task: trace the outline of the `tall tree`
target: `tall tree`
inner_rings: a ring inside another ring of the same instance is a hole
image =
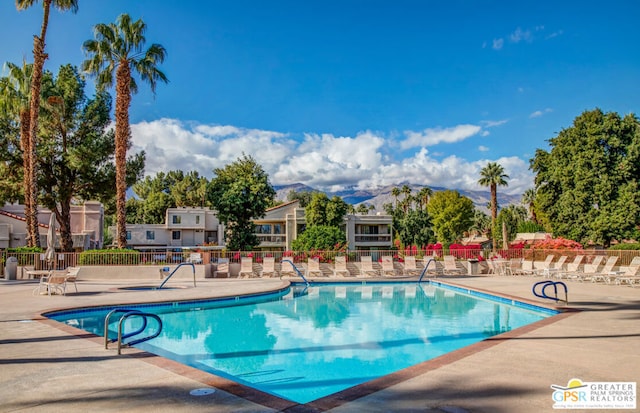
[[[403,185],[400,191],[404,196],[404,198],[402,202],[402,207],[405,214],[406,214],[411,206],[413,199],[411,195],[412,191],[409,185],[404,184],[406,185]]]
[[[524,192],[522,197],[521,202],[527,209],[529,213],[530,218],[533,223],[537,223],[537,219],[535,209],[536,189],[530,188]]]
[[[115,78],[116,99],[115,118],[115,139],[117,246],[123,249],[126,245],[126,156],[130,143],[130,134],[129,111],[132,93],[137,93],[138,87],[133,75],[137,73],[142,81],[147,82],[154,94],[159,81],[168,82],[166,75],[157,66],[165,60],[166,52],[163,46],[154,43],[144,51],[146,24],[140,19],[134,22],[128,14],[121,14],[114,23],[95,25],[94,30],[95,39],[86,41],[83,46],[89,58],[83,62],[83,70],[96,76],[96,86],[99,91],[112,87]]]
[[[268,176],[263,169],[251,156],[244,155],[224,168],[216,168],[214,172],[215,176],[210,183],[207,198],[216,211],[219,218],[226,226],[227,244],[230,250],[250,250],[260,243],[255,233],[253,219],[262,218],[265,214],[266,209],[273,203],[276,193],[269,181]]]
[[[502,166],[494,162],[489,162],[480,172],[481,177],[478,182],[481,186],[489,186],[491,195],[491,215],[493,232],[492,239],[493,251],[497,251],[497,236],[495,227],[496,223],[498,206],[497,199],[497,186],[507,186],[508,184],[506,180],[510,177],[505,174]]]
[[[396,187],[393,187],[391,191],[391,195],[394,197],[395,201],[395,206],[397,209],[398,203],[398,198],[401,193],[401,192],[400,188]]]
[[[34,36],[34,45],[33,50],[34,60],[31,81],[29,128],[29,138],[23,143],[28,146],[24,149],[27,153],[27,163],[24,167],[24,173],[30,175],[25,180],[25,202],[29,206],[25,210],[29,246],[39,246],[39,234],[37,216],[37,183],[36,179],[37,169],[36,152],[41,86],[45,60],[49,56],[45,53],[46,37],[49,21],[50,8],[52,4],[61,11],[71,10],[75,13],[78,9],[77,0],[43,0],[43,17],[40,36]],[[38,2],[38,0],[16,0],[16,6],[19,11],[29,8]]]
[[[468,230],[473,225],[474,213],[474,206],[472,200],[463,196],[458,192],[452,190],[438,191],[432,196],[427,206],[427,210],[432,220],[433,228],[439,242],[450,244],[461,238],[463,233]]]
[[[287,201],[293,201],[298,200],[301,208],[305,208],[311,201],[313,194],[318,191],[312,191],[306,190],[298,192],[292,189],[287,195]]]
[[[550,151],[538,149],[529,167],[536,173],[536,206],[545,226],[549,225],[555,235],[578,241],[583,244],[594,243],[607,246],[613,241],[640,237],[640,129],[640,121],[633,113],[622,117],[614,112],[605,113],[599,109],[583,112],[574,119],[572,126],[562,130],[557,136],[549,139]]]
[[[344,222],[344,217],[346,214],[349,206],[339,196],[333,196],[330,200],[325,193],[316,192],[312,195],[311,200],[305,209],[305,219],[307,227],[316,226],[327,226],[340,227]]]
[[[101,92],[91,99],[87,99],[84,91],[85,83],[75,67],[68,65],[61,67],[44,102],[40,118],[42,127],[38,144],[38,187],[42,189],[40,197],[42,204],[53,211],[59,225],[62,251],[73,251],[71,231],[71,206],[74,202],[97,199],[103,201],[114,196],[113,183],[115,172],[113,161],[114,146],[113,131],[110,127],[111,96],[107,93]],[[127,182],[132,183],[140,177],[144,164],[144,153],[140,153],[128,166]]]
[[[422,188],[421,188],[417,195],[416,200],[419,207],[419,209],[425,208],[428,203],[429,199],[432,195],[433,191],[430,187],[426,186]]]
[[[32,217],[26,213],[31,209],[31,199],[27,191],[31,186],[31,179],[28,173],[30,148],[29,144],[30,138],[30,103],[31,80],[33,65],[23,62],[22,67],[7,61],[8,76],[0,79],[0,110],[7,127],[12,126],[17,127],[19,134],[20,147],[22,155],[22,168],[13,167],[6,170],[15,171],[20,170],[23,176],[22,197],[25,208],[25,216],[28,228]],[[9,151],[16,148],[7,147],[4,158],[8,160]],[[9,143],[8,137],[10,133],[4,132],[5,143]],[[11,197],[15,200],[15,190]],[[7,187],[7,183],[3,183],[3,187]],[[28,235],[26,241],[31,242]]]

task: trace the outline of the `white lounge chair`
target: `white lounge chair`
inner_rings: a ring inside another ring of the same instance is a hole
[[[404,259],[403,271],[403,275],[417,275],[420,271],[417,266],[416,260],[415,256],[405,256]]]
[[[572,273],[566,273],[565,278],[572,280],[577,280],[583,282],[591,279],[598,271],[603,260],[605,256],[599,255],[594,257],[591,263],[585,263],[581,271],[580,270]]]
[[[202,264],[203,263],[202,256],[200,253],[190,253],[190,254],[186,261],[188,263],[198,264]]]
[[[635,257],[631,262],[629,266],[625,267],[623,271],[621,270],[621,274],[617,275],[614,280],[615,284],[620,285],[624,284],[633,285],[638,281],[640,281],[640,257]]]
[[[371,274],[375,275],[379,275],[379,274],[378,270],[373,267],[373,263],[372,258],[371,256],[361,256],[360,259],[360,277],[366,277],[371,275]]]
[[[251,257],[242,257],[241,260],[241,265],[239,273],[239,278],[245,278],[243,277],[249,278],[253,277],[253,261]]]
[[[543,263],[541,268],[537,268],[536,275],[548,275],[552,266],[552,262],[554,258],[554,255],[550,254],[549,253]]]
[[[308,258],[307,265],[306,275],[311,276],[312,274],[316,274],[319,276],[324,276],[320,267],[320,263],[318,258]]]
[[[568,257],[565,255],[563,255],[559,257],[558,261],[554,263],[550,263],[549,265],[543,272],[545,276],[550,278],[553,277],[558,277],[558,275],[562,272],[564,268],[564,264]]]
[[[576,255],[573,262],[569,263],[567,263],[566,268],[564,271],[560,271],[557,275],[558,278],[567,278],[568,274],[572,274],[578,272],[584,258],[584,255]]]
[[[333,271],[333,275],[337,277],[338,276],[342,277],[343,276],[350,276],[351,274],[347,267],[346,257],[344,256],[336,256]]]
[[[457,265],[456,259],[454,256],[450,255],[445,255],[443,259],[444,267],[443,273],[451,275],[452,274],[457,274],[461,275],[463,272]]]
[[[216,268],[214,272],[214,278],[216,278],[220,275],[222,274],[226,274],[227,279],[230,275],[229,270],[229,259],[227,258],[220,258],[218,260]]]
[[[392,256],[383,256],[381,262],[381,275],[384,276],[390,273],[392,277],[396,275],[396,271],[394,265]]]
[[[602,281],[606,283],[610,283],[613,277],[611,277],[621,273],[613,270],[618,260],[618,256],[610,256],[607,260],[604,266],[601,271],[595,274],[591,277],[591,281],[595,283],[595,282]]]
[[[276,275],[275,264],[275,258],[273,257],[264,257],[263,260],[262,268],[260,273],[260,277],[264,277],[268,274],[271,274],[271,276],[275,276]]]

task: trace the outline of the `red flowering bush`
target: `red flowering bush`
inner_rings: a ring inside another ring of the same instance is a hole
[[[556,238],[551,238],[549,237],[544,240],[535,242],[531,247],[531,249],[546,250],[561,249],[580,250],[584,247],[578,242],[560,237]]]

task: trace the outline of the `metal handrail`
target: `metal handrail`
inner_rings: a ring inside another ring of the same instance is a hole
[[[431,258],[429,258],[429,259],[426,263],[424,268],[417,282],[419,283],[421,282],[423,277],[426,273],[430,264],[433,262],[435,266],[436,264],[437,266],[435,259]]]
[[[532,293],[536,296],[540,298],[553,300],[557,302],[559,301],[563,301],[568,305],[568,288],[564,282],[547,280],[548,281],[543,281],[535,283],[532,288]],[[562,286],[564,290],[565,294],[565,300],[558,298],[558,285]],[[550,296],[545,293],[546,288],[553,285],[554,291],[554,297]],[[536,291],[536,287],[542,284],[542,288],[539,295]]]
[[[157,289],[162,289],[163,287],[173,275],[181,266],[185,265],[189,265],[192,267],[193,275],[193,279],[194,287],[196,287],[196,281],[195,266],[193,263],[189,262],[185,262],[178,264],[178,265],[165,279],[160,285]]]
[[[104,329],[105,349],[108,349],[108,343],[117,342],[117,351],[120,356],[123,345],[124,346],[131,346],[158,337],[162,330],[163,324],[159,316],[155,314],[142,312],[143,311],[128,309],[114,309],[105,316]],[[150,317],[157,321],[158,325],[158,329],[153,334],[131,341],[127,343],[123,343],[123,340],[132,337],[141,333],[145,330],[148,324],[147,319]],[[137,330],[124,334],[122,330],[125,321],[131,316],[138,316],[143,318],[143,325]],[[113,339],[109,339],[108,335],[109,331],[108,327],[110,317],[116,313],[124,313],[119,319],[117,333],[117,338]]]
[[[289,260],[282,260],[282,263],[286,262],[290,263],[296,273],[303,279],[307,286],[311,285],[310,284],[310,283],[304,276],[300,270],[294,265],[293,261]]]

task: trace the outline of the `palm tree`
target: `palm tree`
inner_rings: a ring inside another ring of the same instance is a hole
[[[532,188],[525,190],[521,200],[522,204],[526,206],[530,215],[531,221],[537,224],[537,217],[535,211],[535,206],[536,190]]]
[[[116,99],[115,122],[116,207],[117,225],[117,246],[123,249],[126,245],[126,154],[130,138],[129,110],[132,93],[137,93],[137,85],[133,77],[133,72],[137,72],[142,80],[148,82],[154,94],[158,81],[168,82],[167,77],[157,66],[164,61],[166,54],[164,47],[154,43],[148,49],[144,50],[146,24],[141,20],[133,21],[128,14],[120,14],[115,23],[95,25],[94,29],[95,39],[86,41],[83,46],[89,58],[83,62],[83,70],[96,77],[96,86],[100,91],[112,86],[115,78]]]
[[[429,200],[433,193],[433,190],[427,186],[426,186],[422,188],[421,188],[417,195],[417,199],[421,209],[422,209],[422,207],[426,208],[427,205]]]
[[[391,193],[392,195],[395,199],[395,208],[399,207],[398,206],[398,198],[401,192],[399,188],[397,187],[393,187]]]
[[[404,185],[403,185],[400,191],[405,197],[402,204],[405,215],[411,205],[412,200],[411,193],[411,188],[406,184]]]
[[[27,157],[22,159],[28,164],[24,165],[24,173],[30,175],[25,180],[25,215],[27,222],[27,240],[29,246],[39,246],[39,236],[37,216],[37,212],[36,151],[38,120],[40,105],[40,92],[43,73],[44,63],[48,56],[45,52],[45,41],[48,27],[51,4],[61,11],[71,10],[75,13],[78,8],[77,0],[43,0],[43,18],[40,36],[34,36],[34,62],[31,76],[30,93],[29,139],[22,142],[28,146],[22,149],[27,152]],[[16,6],[18,10],[28,9],[39,1],[37,0],[16,0]]]
[[[508,184],[506,180],[510,177],[505,174],[502,166],[497,163],[489,162],[480,172],[481,177],[478,182],[482,186],[486,186],[490,187],[491,197],[491,218],[492,228],[494,228],[497,216],[497,211],[498,207],[497,202],[497,186],[507,186]],[[492,234],[493,248],[494,253],[497,249],[497,240],[495,234]]]
[[[28,172],[29,164],[30,137],[29,133],[30,111],[29,99],[30,95],[33,65],[23,62],[22,67],[7,61],[8,77],[4,78],[0,92],[3,98],[1,102],[3,112],[7,113],[11,112],[16,114],[20,123],[20,145],[22,150],[23,170],[23,184],[25,212],[30,211],[31,205],[31,199],[28,195],[28,189],[31,188],[31,177]],[[25,213],[27,229],[30,230],[31,226],[32,214]],[[28,236],[28,243],[30,244],[32,240]]]

